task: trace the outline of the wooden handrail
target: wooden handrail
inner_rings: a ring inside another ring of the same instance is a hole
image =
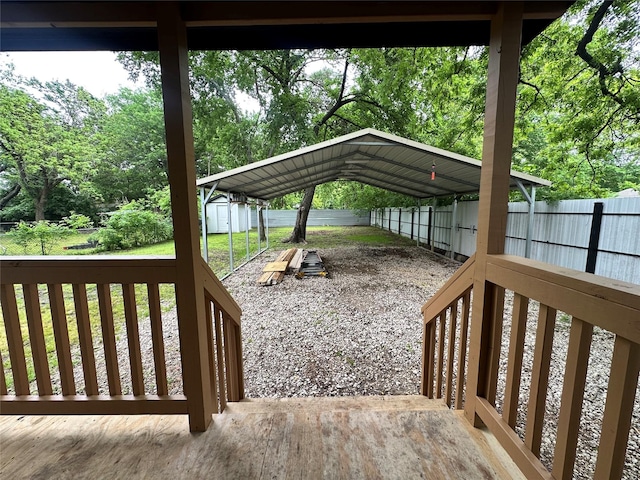
[[[530,298],[541,301],[546,305],[628,339],[640,345],[640,286],[595,275],[555,266],[532,260],[510,255],[489,255],[487,262],[487,280],[491,282]]]
[[[205,290],[212,300],[217,303],[220,308],[239,326],[242,310],[235,300],[214,273],[204,259],[201,258],[202,274],[202,278]]]
[[[465,262],[443,286],[422,306],[421,310],[426,323],[434,319],[455,300],[463,296],[472,287],[475,263],[475,254]]]
[[[101,284],[122,283],[125,278],[127,283],[148,283],[151,278],[156,283],[175,283],[176,277],[176,261],[174,257],[168,256],[145,257],[83,256],[12,256],[0,258],[0,284],[65,284],[74,283],[78,284],[95,283]]]

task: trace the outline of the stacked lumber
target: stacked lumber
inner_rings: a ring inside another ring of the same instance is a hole
[[[292,248],[280,253],[274,262],[270,262],[264,267],[263,272],[257,283],[264,286],[277,284],[282,282],[290,264],[300,249]]]

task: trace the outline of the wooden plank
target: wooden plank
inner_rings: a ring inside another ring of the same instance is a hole
[[[30,392],[26,364],[26,360],[18,310],[14,286],[11,284],[2,284],[0,287],[0,297],[1,301],[10,359],[15,392],[19,395],[28,395]]]
[[[439,329],[438,340],[438,355],[436,379],[436,390],[435,394],[436,398],[442,398],[442,394],[444,362],[445,342],[446,318],[446,310],[441,313],[438,322]]]
[[[125,395],[114,396],[102,395],[89,396],[81,395],[74,395],[68,396],[55,395],[51,396],[0,396],[0,409],[4,415],[135,415],[158,414],[187,414],[186,396],[181,395],[162,396],[146,395],[141,396]]]
[[[583,402],[593,329],[592,325],[573,317],[571,325],[560,410],[559,415],[552,473],[556,479],[567,480],[572,478],[573,474]]]
[[[238,345],[237,332],[233,323],[223,311],[222,316],[223,324],[224,346],[226,373],[228,400],[231,402],[238,402],[243,396],[240,391],[240,384],[239,377],[241,374],[241,368],[238,364]]]
[[[147,286],[149,309],[154,360],[154,365],[157,395],[167,395],[168,391],[163,333],[162,319],[159,288],[158,283],[149,283]]]
[[[303,249],[296,249],[296,252],[288,266],[287,273],[291,273],[293,274],[298,273],[299,270],[301,266],[303,255]]]
[[[450,304],[453,299],[463,296],[465,292],[469,290],[473,283],[473,278],[475,262],[475,254],[469,258],[439,290],[422,306],[421,311],[427,320],[435,317]]]
[[[198,257],[201,267],[202,278],[204,285],[204,287],[207,292],[227,313],[231,315],[234,320],[239,323],[242,311],[240,307],[209,266],[202,257]]]
[[[487,375],[487,384],[485,398],[494,406],[497,393],[498,376],[501,351],[502,339],[504,305],[505,289],[496,286],[492,290],[491,324],[490,329],[489,365]]]
[[[539,312],[533,360],[529,402],[528,404],[525,437],[525,445],[537,456],[539,455],[542,437],[550,367],[554,331],[556,315],[556,310],[541,303]]]
[[[446,380],[445,385],[445,402],[450,408],[452,404],[452,396],[451,396],[453,385],[454,355],[455,357],[456,337],[457,320],[458,308],[458,300],[451,305],[450,314],[449,333]]]
[[[135,288],[135,284],[122,284],[124,302],[125,320],[126,325],[132,385],[133,395],[144,395],[145,391],[143,371],[142,366],[141,351],[139,335],[137,310]]]
[[[514,293],[512,312],[512,318],[507,365],[507,373],[504,399],[503,414],[503,418],[511,428],[515,427],[517,417],[522,368],[529,300],[529,299],[517,293]]]
[[[190,431],[205,431],[211,422],[213,410],[210,395],[211,390],[206,333],[207,329],[203,298],[203,288],[211,289],[213,298],[220,296],[220,303],[230,303],[228,293],[224,297],[214,277],[203,273],[207,271],[200,253],[200,242],[197,200],[195,161],[191,103],[189,81],[188,51],[186,27],[181,18],[180,4],[175,3],[163,3],[157,5],[157,28],[165,126],[169,183],[171,187],[171,201],[176,259],[176,297],[184,392],[188,399]]]
[[[477,413],[482,421],[494,435],[528,480],[553,480],[552,476],[540,461],[524,444],[517,434],[500,416],[493,406],[492,406],[485,398],[477,397],[474,403],[477,409]]]
[[[468,326],[471,298],[471,293],[469,290],[463,297],[463,308],[461,317],[460,332],[461,331],[458,356],[457,385],[455,403],[455,409],[462,409],[465,383],[465,369],[467,349],[468,330]]]
[[[273,272],[264,272],[260,277],[257,282],[258,284],[263,285],[270,285],[271,279],[273,275]]]
[[[8,393],[7,385],[6,380],[4,369],[4,362],[3,360],[1,350],[0,352],[0,395],[7,395]]]
[[[217,385],[219,394],[219,411],[222,412],[226,409],[227,397],[225,382],[225,371],[224,356],[222,340],[221,321],[222,323],[222,310],[219,309],[217,305],[214,305],[214,315],[213,317],[216,349],[218,381]]]
[[[430,332],[433,327],[433,322],[423,323],[423,331],[421,372],[421,382],[420,391],[421,395],[432,398],[433,380],[433,361],[430,356],[431,350],[431,336]],[[428,388],[430,384],[432,388]]]
[[[23,290],[29,335],[38,391],[39,395],[52,395],[53,393],[44,335],[40,305],[40,299],[37,284],[24,284]]]
[[[120,377],[117,354],[115,333],[110,286],[109,284],[97,284],[97,288],[100,316],[105,357],[107,378],[108,382],[110,395],[118,395],[122,394]]]
[[[109,256],[75,256],[15,257],[3,257],[2,264],[2,276],[0,280],[3,284],[29,284],[33,283],[44,284],[73,284],[120,283],[126,280],[135,283],[145,283],[150,277],[160,283],[174,283],[176,278],[176,259],[171,257],[141,257],[125,256],[116,258]]]
[[[640,372],[640,346],[628,340],[618,336],[615,341],[606,401],[594,478],[596,480],[621,478],[624,466],[626,450],[634,405],[634,400]]]
[[[79,340],[85,385],[85,391],[87,395],[98,395],[98,387],[95,360],[87,297],[86,285],[82,284],[73,284],[72,288],[73,292]]]
[[[573,285],[576,287],[580,286],[581,290],[575,289],[565,285],[566,281],[559,275],[553,276],[545,275],[543,270],[520,270],[518,264],[507,264],[490,261],[487,267],[487,279],[511,290],[515,291],[532,299],[542,300],[551,307],[599,327],[629,339],[636,343],[640,343],[640,324],[637,320],[640,316],[640,310],[635,309],[631,304],[627,306],[607,300],[607,292],[593,283],[589,286],[582,283]]]
[[[63,291],[61,284],[48,284],[49,301],[51,310],[53,330],[56,347],[56,352],[61,383],[62,395],[75,395],[76,389],[70,347],[67,319],[65,308]]]
[[[278,261],[276,262],[271,262],[266,265],[263,269],[263,272],[282,272],[286,271],[288,265],[288,261]]]
[[[205,310],[207,322],[207,337],[208,349],[209,365],[212,378],[211,385],[211,397],[215,405],[215,413],[220,413],[217,400],[218,396],[217,389],[217,383],[215,377],[216,366],[215,357],[215,347],[213,329],[213,320],[212,311],[214,308],[214,304],[212,300],[207,297],[205,300]]]

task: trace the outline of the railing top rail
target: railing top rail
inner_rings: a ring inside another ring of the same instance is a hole
[[[609,278],[572,269],[553,265],[542,262],[513,255],[489,255],[488,263],[495,264],[507,268],[516,269],[521,272],[537,276],[542,280],[552,282],[579,291],[588,291],[593,295],[608,301],[640,310],[640,285]]]
[[[496,284],[573,316],[581,320],[621,336],[640,345],[640,286],[562,267],[558,267],[541,262],[510,255],[489,255],[487,262],[487,280]]]
[[[443,286],[422,306],[421,311],[424,315],[431,315],[436,316],[452,302],[463,295],[472,286],[475,261],[475,254],[465,262]]]
[[[47,284],[82,283],[176,283],[176,259],[172,256],[156,256],[152,257],[132,256],[123,257],[119,256],[12,256],[0,258],[0,284]]]
[[[240,320],[242,311],[240,307],[232,296],[224,286],[206,262],[201,258],[201,265],[202,277],[205,290],[213,301],[217,303],[220,308],[237,324],[240,325]]]

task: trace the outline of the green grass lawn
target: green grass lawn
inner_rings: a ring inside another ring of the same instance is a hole
[[[374,227],[307,227],[307,244],[293,244],[281,242],[291,234],[291,227],[274,228],[269,231],[269,249],[278,251],[290,248],[320,249],[359,245],[377,246],[394,245],[412,245],[413,241]],[[173,240],[153,245],[126,250],[110,252],[99,252],[94,249],[76,250],[64,249],[70,245],[85,243],[89,235],[85,234],[75,234],[57,243],[51,250],[51,255],[83,255],[88,254],[150,256],[175,254]],[[229,259],[229,234],[208,234],[209,265],[220,278],[231,271]],[[43,326],[47,353],[51,370],[57,368],[57,360],[46,284],[38,288],[41,296]],[[258,235],[255,229],[249,232],[249,252],[247,256],[247,239],[245,232],[233,234],[234,267],[236,268],[258,253]],[[16,286],[16,295],[18,302],[20,319],[29,379],[33,380],[35,376],[31,351],[21,286]],[[87,292],[93,337],[101,339],[101,325],[96,285],[87,285]],[[122,334],[125,322],[124,307],[120,285],[111,285],[114,320],[116,335]],[[63,289],[68,319],[70,341],[73,346],[78,344],[78,335],[74,312],[74,305],[71,285],[63,285]],[[10,236],[0,235],[0,251],[5,255],[40,255],[39,248],[25,252],[21,247],[12,242]],[[3,360],[9,388],[14,384],[10,372],[10,362],[4,324],[0,330],[0,349],[3,353]],[[148,299],[145,285],[136,285],[136,294],[139,320],[148,317]],[[170,310],[175,304],[175,294],[173,285],[161,285],[162,310]],[[260,242],[260,249],[266,248],[266,242]]]

